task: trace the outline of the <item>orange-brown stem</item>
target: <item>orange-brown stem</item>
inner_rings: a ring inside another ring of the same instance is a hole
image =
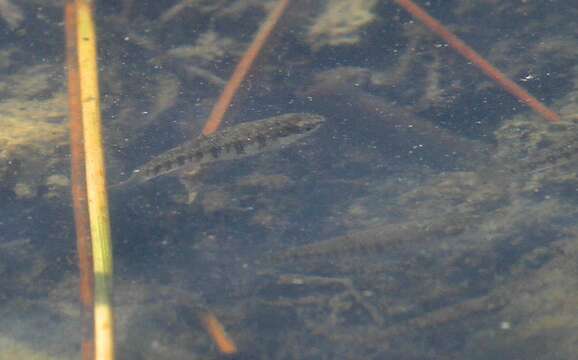
[[[284,13],[289,4],[290,0],[279,0],[276,6],[271,12],[265,21],[261,26],[253,41],[237,65],[231,77],[226,85],[217,102],[214,106],[202,132],[205,135],[211,134],[219,128],[225,114],[229,108],[242,82],[243,82],[264,45],[270,36],[279,20]]]
[[[560,121],[560,116],[537,99],[531,95],[524,89],[511,80],[503,73],[492,65],[475,51],[461,40],[442,24],[427,13],[426,11],[410,0],[393,0],[430,29],[441,37],[455,50],[470,61],[507,91],[529,106],[536,112],[546,119],[552,122],[556,122]]]
[[[68,85],[68,100],[71,154],[71,176],[73,205],[77,244],[78,262],[80,273],[80,296],[82,308],[82,360],[94,360],[93,314],[94,302],[92,260],[92,252],[86,189],[86,175],[84,161],[83,128],[80,101],[80,85],[79,80],[76,41],[76,10],[74,1],[68,1],[65,7],[67,67]]]
[[[237,353],[237,347],[233,340],[229,337],[224,328],[215,315],[211,312],[207,311],[208,312],[204,312],[200,315],[202,324],[219,350],[219,352],[223,354],[230,355]]]

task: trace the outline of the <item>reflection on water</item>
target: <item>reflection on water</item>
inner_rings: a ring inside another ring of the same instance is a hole
[[[199,318],[208,311],[216,314],[245,357],[253,359],[420,359],[443,358],[494,359],[570,359],[575,352],[576,264],[578,230],[574,225],[578,200],[575,60],[578,50],[573,20],[577,12],[568,1],[502,3],[458,0],[429,4],[427,9],[502,70],[559,113],[564,120],[556,125],[542,120],[478,72],[392,2],[329,0],[292,6],[227,117],[226,128],[287,113],[312,113],[327,118],[319,131],[274,151],[243,153],[264,146],[258,135],[205,149],[208,157],[232,156],[196,169],[180,165],[177,155],[164,162],[149,182],[110,193],[116,265],[115,292],[119,357],[127,359],[195,359],[219,357]],[[0,94],[0,359],[77,359],[80,346],[80,316],[69,189],[68,136],[60,2],[35,0],[0,1]],[[273,1],[220,1],[100,2],[98,7],[103,103],[111,184],[127,178],[130,171],[196,136],[229,75]],[[181,170],[171,176],[158,176],[176,167]]]

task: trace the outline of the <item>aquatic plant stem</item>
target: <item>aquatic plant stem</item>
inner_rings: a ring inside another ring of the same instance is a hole
[[[94,287],[94,326],[95,360],[111,360],[115,358],[114,330],[114,321],[112,303],[112,275],[113,271],[111,238],[102,132],[97,60],[96,35],[93,17],[93,2],[89,0],[75,0],[77,30],[76,31],[77,56],[79,74],[80,99],[84,145],[87,196],[93,255]]]
[[[436,19],[429,15],[426,11],[410,0],[394,0],[398,5],[402,7],[423,24],[442,38],[456,51],[470,61],[489,77],[499,84],[503,88],[521,101],[525,103],[536,112],[546,119],[552,122],[556,122],[560,121],[560,116],[537,99],[531,95],[524,89],[511,80],[502,72],[496,68],[460,39]]]
[[[231,105],[234,97],[244,79],[245,79],[261,50],[273,31],[279,20],[284,13],[291,0],[279,0],[275,7],[261,26],[253,41],[237,65],[231,77],[225,87],[213,109],[202,131],[203,135],[207,135],[216,131],[220,126],[225,114]]]
[[[92,269],[92,254],[88,207],[86,192],[86,181],[82,117],[80,98],[80,89],[78,69],[76,41],[76,15],[75,6],[72,1],[68,1],[65,6],[66,44],[68,91],[68,106],[70,134],[71,162],[71,187],[75,226],[78,262],[80,277],[80,297],[82,309],[81,317],[82,327],[82,360],[94,360],[93,314],[94,300],[94,294],[93,290],[94,280]]]
[[[235,96],[242,83],[250,71],[256,59],[289,5],[290,0],[279,0],[275,7],[270,13],[265,21],[261,26],[251,44],[237,65],[231,77],[227,83],[215,105],[214,105],[202,131],[202,135],[208,135],[218,130],[222,122],[227,111],[230,107]],[[230,355],[237,353],[237,347],[233,340],[227,335],[222,325],[214,314],[210,312],[206,312],[201,315],[201,321],[206,330],[221,353],[221,354]]]
[[[217,347],[220,353],[226,355],[231,355],[237,353],[237,347],[233,340],[229,337],[225,330],[223,326],[212,312],[208,311],[205,311],[200,314],[201,323]]]

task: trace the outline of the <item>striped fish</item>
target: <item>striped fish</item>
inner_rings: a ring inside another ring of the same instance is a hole
[[[174,174],[186,169],[197,168],[202,165],[219,161],[232,160],[257,155],[261,153],[276,150],[294,143],[311,134],[321,126],[325,119],[319,115],[304,113],[291,113],[251,122],[247,122],[226,128],[211,135],[199,137],[195,140],[186,142],[157,156],[134,171],[130,177],[126,180],[111,186],[112,190],[143,183],[155,178],[166,175]]]

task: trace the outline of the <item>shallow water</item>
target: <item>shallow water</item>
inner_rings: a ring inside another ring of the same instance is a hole
[[[489,80],[392,2],[329,0],[291,6],[229,110],[223,127],[293,112],[316,113],[327,119],[321,129],[302,141],[268,153],[209,164],[198,173],[167,176],[109,195],[115,260],[114,286],[118,357],[125,359],[219,359],[219,352],[201,322],[203,314],[214,313],[245,358],[258,359],[488,359],[570,359],[575,351],[577,232],[575,225],[578,181],[575,169],[576,59],[575,9],[569,1],[495,3],[481,0],[427,3],[426,9],[511,78],[562,116],[560,124],[549,124]],[[68,133],[61,6],[51,1],[25,0],[18,2],[0,1],[0,178],[0,359],[64,359],[80,357],[81,325],[73,218],[70,202]],[[198,2],[180,8],[175,1],[100,2],[97,8],[103,117],[110,184],[126,178],[130,171],[161,153],[198,136],[214,102],[273,2]]]

